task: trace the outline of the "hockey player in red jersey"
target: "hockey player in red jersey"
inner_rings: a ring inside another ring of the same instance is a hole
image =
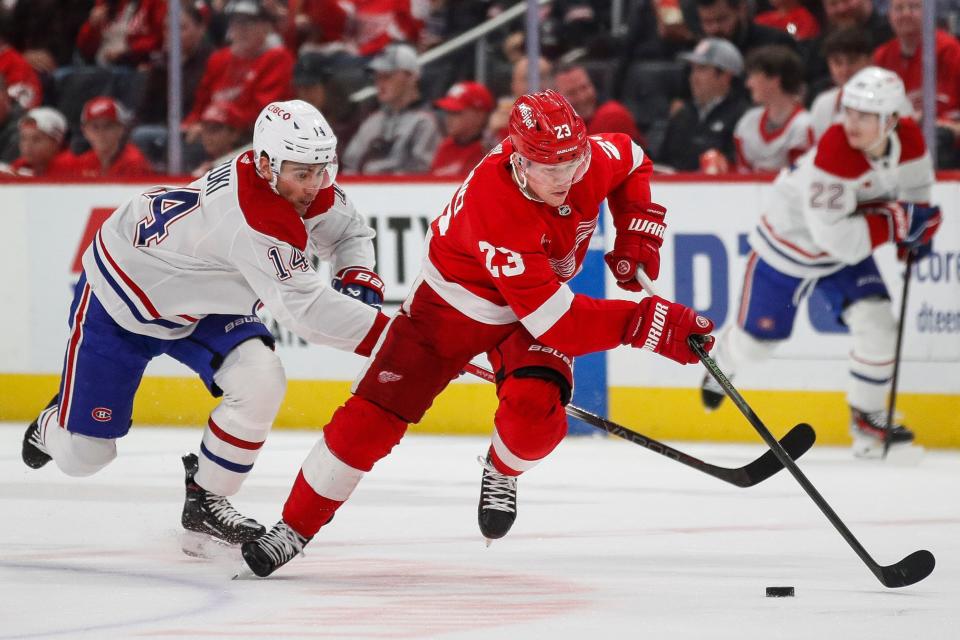
[[[849,361],[848,399],[855,456],[878,457],[888,436],[892,445],[906,445],[913,441],[914,433],[900,424],[887,429],[885,402],[894,366],[897,321],[893,317],[889,296],[872,254],[887,243],[895,244],[902,259],[910,251],[921,257],[930,252],[932,239],[942,220],[939,207],[929,205],[934,178],[933,165],[918,124],[898,115],[905,101],[903,82],[892,72],[876,67],[865,67],[844,84],[841,101],[845,120],[828,128],[817,145],[777,177],[769,204],[749,238],[751,247],[737,322],[723,331],[714,358],[729,375],[770,356],[775,347],[790,336],[800,300],[815,288],[823,293],[836,317],[850,329],[852,344]],[[709,375],[702,382],[702,402],[707,409],[715,409],[725,398],[722,390]]]
[[[567,433],[564,406],[571,397],[573,357],[625,345],[648,349],[684,364],[699,361],[686,342],[691,334],[709,335],[713,323],[686,307],[652,295],[640,301],[600,300],[573,293],[567,283],[579,270],[596,225],[601,201],[607,199],[618,232],[613,250],[605,257],[621,287],[638,292],[637,268],[656,279],[665,227],[665,209],[651,202],[649,180],[653,167],[641,148],[623,134],[586,135],[584,123],[565,99],[550,90],[518,98],[510,117],[509,136],[473,169],[430,229],[421,277],[385,332],[355,384],[353,396],[336,412],[302,467],[284,507],[282,520],[262,538],[243,546],[243,556],[254,573],[265,577],[294,557],[350,495],[361,478],[399,442],[409,424],[420,420],[435,398],[475,355],[486,353],[495,369],[499,402],[492,442],[484,460],[478,516],[481,532],[488,540],[505,536],[515,519],[517,477],[543,460]]]
[[[320,112],[303,101],[269,103],[256,120],[252,150],[216,167],[186,187],[155,187],[123,204],[106,220],[83,256],[83,271],[71,306],[69,338],[59,393],[25,432],[22,456],[29,468],[40,468],[52,460],[68,476],[92,476],[116,457],[116,440],[129,432],[134,397],[148,361],[165,353],[193,369],[219,403],[211,412],[197,455],[184,456],[187,495],[181,522],[186,529],[236,544],[262,534],[265,528],[235,511],[226,497],[235,494],[251,470],[284,397],[286,381],[270,332],[254,313],[261,302],[282,325],[311,342],[368,355],[388,320],[379,310],[384,285],[374,272],[373,231],[335,183],[337,140]],[[314,258],[330,262],[337,276],[332,287],[321,280],[311,264]]]

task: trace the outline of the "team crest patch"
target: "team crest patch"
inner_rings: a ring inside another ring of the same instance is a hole
[[[775,321],[772,317],[766,316],[758,319],[757,323],[759,327],[764,330],[769,331],[774,329],[776,325]]]
[[[404,377],[402,375],[389,371],[382,371],[377,375],[378,382],[382,383],[386,383],[395,382],[400,380]]]
[[[92,410],[91,415],[93,419],[99,422],[109,422],[112,417],[112,410],[108,408],[102,407],[97,407]]]
[[[561,216],[568,216],[571,212],[571,207],[568,205],[561,205],[558,209],[558,214]]]
[[[706,328],[709,324],[709,320],[703,316],[698,315],[696,318],[696,322],[698,326],[702,328]]]

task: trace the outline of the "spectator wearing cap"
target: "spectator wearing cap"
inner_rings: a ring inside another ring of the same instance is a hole
[[[770,45],[780,45],[795,48],[797,43],[790,35],[777,29],[757,24],[747,18],[747,9],[743,0],[696,0],[697,12],[704,36],[711,38],[723,38],[733,43],[744,57],[755,48]]]
[[[50,107],[38,107],[28,111],[19,124],[19,144],[20,156],[11,164],[11,170],[14,175],[26,177],[61,177],[69,174],[70,154],[63,149],[67,128],[66,118],[58,111]]]
[[[424,174],[428,172],[441,136],[436,118],[432,111],[422,103],[419,88],[419,66],[416,51],[408,44],[391,44],[370,63],[369,68],[373,73],[379,108],[364,120],[343,153],[341,168],[347,173],[370,175]]]
[[[577,64],[570,64],[559,67],[554,75],[554,85],[557,91],[566,98],[585,122],[588,134],[607,133],[623,133],[631,137],[635,142],[642,143],[643,139],[632,115],[626,107],[618,101],[610,99],[599,100],[596,88],[585,68]]]
[[[492,94],[483,84],[475,82],[461,82],[453,85],[445,96],[435,101],[434,105],[443,111],[445,127],[447,135],[441,142],[437,150],[430,168],[430,174],[440,177],[463,177],[486,156],[488,148],[483,139],[489,117],[494,108],[494,100]]]
[[[705,171],[711,173],[725,173],[734,163],[736,158],[733,137],[734,127],[749,105],[741,93],[734,88],[734,81],[743,73],[743,60],[737,48],[727,40],[716,38],[706,38],[699,43],[694,50],[678,57],[690,64],[689,84],[692,97],[670,116],[662,148],[656,160],[679,171]]]
[[[23,108],[7,94],[5,81],[0,75],[0,163],[8,164],[14,161],[19,155],[19,123],[25,112]]]
[[[0,35],[0,75],[5,81],[7,93],[25,109],[29,109],[40,105],[43,97],[39,76],[22,55],[8,43],[5,35]]]
[[[245,126],[252,126],[259,112],[270,102],[289,99],[292,95],[292,77],[294,58],[284,46],[270,38],[273,33],[272,19],[260,0],[232,0],[226,7],[225,12],[228,18],[228,34],[232,44],[216,51],[209,59],[197,90],[192,110],[186,117],[183,124],[188,142],[198,141],[201,131],[201,116],[212,103],[231,104],[241,117]]]
[[[748,110],[738,122],[734,131],[734,141],[737,153],[737,171],[742,173],[774,172],[787,167],[815,143],[809,112],[803,106],[801,99],[803,88],[803,69],[801,57],[789,48],[778,46],[756,48],[746,59],[746,85],[756,106]]]
[[[164,25],[167,13],[167,0],[96,0],[87,20],[81,27],[77,37],[77,51],[84,60],[104,66],[113,65],[124,65],[135,66],[147,61],[152,53],[161,49],[163,42]]]
[[[125,107],[111,97],[99,96],[86,102],[81,113],[81,131],[91,148],[86,152],[70,157],[70,172],[75,176],[89,178],[120,178],[150,176],[153,172],[147,160],[137,147],[127,141],[132,115]]]
[[[229,105],[213,104],[207,108],[201,118],[202,127],[200,139],[206,158],[191,174],[196,177],[201,176],[212,168],[229,160],[253,147],[249,130],[237,113]]]

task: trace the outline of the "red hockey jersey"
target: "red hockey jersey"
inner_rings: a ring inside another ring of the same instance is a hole
[[[609,349],[621,344],[628,323],[636,308],[636,303],[620,300],[599,300],[573,293],[566,283],[579,271],[597,224],[601,202],[607,198],[614,218],[641,210],[650,202],[649,181],[653,165],[642,149],[622,133],[590,136],[592,162],[583,179],[572,187],[564,204],[556,208],[526,197],[514,181],[510,161],[512,148],[508,139],[496,148],[470,173],[440,217],[432,223],[422,279],[450,305],[475,321],[496,325],[519,322],[541,342],[572,356]]]

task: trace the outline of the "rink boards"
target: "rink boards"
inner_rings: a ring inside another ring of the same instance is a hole
[[[79,258],[100,222],[117,206],[149,184],[32,184],[6,183],[0,187],[0,228],[5,246],[0,262],[6,276],[0,283],[5,308],[0,335],[0,421],[31,419],[56,389],[67,333],[67,310],[80,267]],[[898,407],[926,446],[960,446],[960,180],[944,175],[934,192],[934,201],[944,207],[945,219],[932,256],[917,264],[909,296]],[[763,208],[769,185],[765,180],[698,180],[659,177],[653,186],[654,198],[668,207],[668,230],[659,285],[660,293],[696,307],[722,325],[735,318],[747,250],[745,236]],[[814,296],[800,311],[793,337],[769,363],[738,376],[736,382],[771,428],[781,432],[800,420],[815,424],[820,442],[847,442],[844,394],[849,337]],[[621,348],[607,356],[610,417],[656,438],[754,441],[757,436],[730,406],[708,415],[700,408],[697,389],[703,368],[677,366],[644,352]],[[386,282],[391,314],[417,276],[425,229],[455,191],[456,184],[425,181],[345,180],[347,193],[377,229],[378,271]],[[360,357],[306,344],[278,326],[274,329],[291,384],[277,426],[318,428],[348,395],[350,382],[362,364]],[[163,357],[151,364],[137,401],[134,419],[138,424],[202,424],[213,402],[186,368]],[[487,433],[491,428],[495,396],[487,383],[457,381],[441,396],[416,430],[441,433]],[[903,279],[891,249],[877,256],[897,309]],[[596,235],[590,249],[599,253],[612,243],[612,236]],[[608,296],[622,294],[607,278]]]

